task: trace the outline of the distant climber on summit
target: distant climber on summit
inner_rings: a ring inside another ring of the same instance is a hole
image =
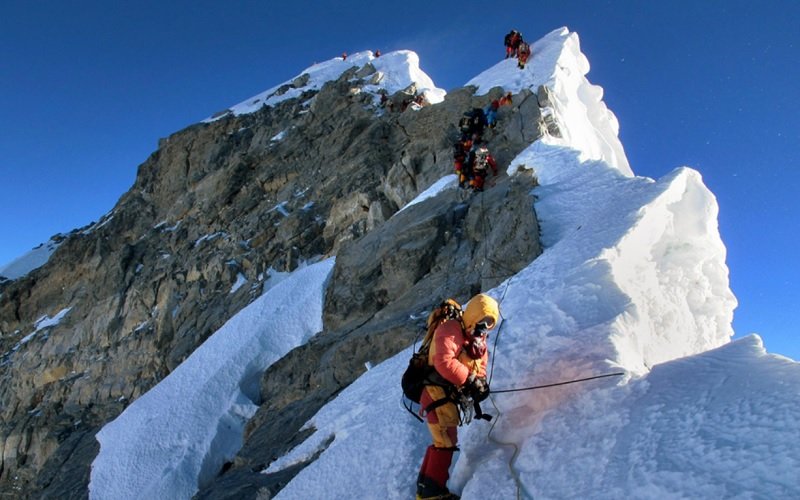
[[[515,30],[511,30],[504,38],[504,44],[506,49],[506,53],[505,58],[507,59],[510,57],[516,57],[519,45],[522,40],[522,34]]]
[[[518,66],[520,69],[524,69],[526,63],[531,54],[531,49],[529,44],[523,41],[519,44],[517,59],[518,57]]]

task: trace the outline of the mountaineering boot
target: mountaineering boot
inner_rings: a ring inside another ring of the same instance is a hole
[[[416,500],[448,500],[461,498],[453,493],[450,493],[448,489],[437,484],[432,480],[424,476],[420,476],[417,486]]]
[[[449,469],[455,448],[437,448],[429,445],[418,478],[416,500],[448,500],[461,498],[449,492],[446,486],[449,476]]]
[[[447,494],[428,497],[421,497],[418,493],[416,496],[416,500],[459,500],[461,497],[452,493],[445,493]]]

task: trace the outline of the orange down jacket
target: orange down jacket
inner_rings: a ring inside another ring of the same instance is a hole
[[[483,355],[481,359],[472,359],[464,352],[463,348],[467,341],[460,322],[456,320],[450,320],[443,323],[436,329],[429,353],[428,361],[444,379],[459,387],[465,383],[470,373],[474,372],[479,377],[485,377],[485,369],[488,359],[488,352]]]

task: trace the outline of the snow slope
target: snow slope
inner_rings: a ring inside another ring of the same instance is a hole
[[[46,243],[42,244],[0,268],[0,278],[5,278],[13,280],[17,279],[44,265],[61,243],[51,239]]]
[[[574,498],[797,498],[800,488],[797,473],[800,457],[796,430],[800,424],[800,365],[786,358],[766,353],[758,337],[753,335],[705,353],[656,366],[648,376],[622,387],[588,392],[578,400],[544,417],[539,431],[527,438],[517,461],[528,492],[538,498],[560,498],[567,492]]]
[[[325,284],[335,262],[332,258],[298,270],[273,287],[227,322],[165,379],[133,403],[116,419],[102,428],[97,437],[102,449],[92,465],[90,499],[191,498],[202,482],[214,476],[226,460],[230,460],[240,448],[244,424],[257,410],[260,376],[268,366],[322,329],[322,308]]]
[[[531,168],[541,183],[534,191],[545,252],[526,268],[490,292],[501,304],[502,320],[492,337],[491,385],[495,390],[526,387],[621,371],[626,375],[539,390],[494,394],[483,408],[497,417],[492,424],[480,420],[460,429],[461,450],[453,467],[450,487],[466,498],[800,498],[800,438],[796,431],[800,414],[800,369],[794,361],[766,353],[756,335],[730,344],[732,312],[737,303],[729,288],[724,246],[717,231],[717,203],[696,171],[682,167],[657,180],[633,176],[617,136],[617,121],[600,100],[601,92],[584,78],[589,65],[580,52],[577,35],[558,29],[534,44],[534,58],[523,72],[505,60],[472,80],[481,92],[499,84],[512,92],[545,84],[553,91],[553,109],[563,136],[542,138],[512,161],[508,174]],[[316,431],[294,450],[270,464],[265,472],[274,472],[323,452],[279,493],[277,498],[412,498],[422,454],[430,439],[424,426],[403,411],[399,381],[411,352],[411,347],[368,371],[305,424]],[[150,483],[153,497],[189,498],[196,486],[204,457],[223,458],[208,442],[229,440],[229,451],[239,445],[241,417],[231,433],[215,434],[241,394],[242,372],[224,372],[204,386],[220,388],[196,408],[186,401],[198,391],[168,380],[180,371],[185,380],[205,373],[200,350],[99,434],[102,452],[93,466],[91,491],[94,498],[138,498]],[[310,287],[297,274],[281,282],[250,307],[266,308],[266,299],[309,294],[316,305],[331,263],[317,265]],[[271,328],[273,314],[250,314],[246,321],[236,316],[229,324],[247,323],[255,330]],[[242,362],[225,349],[217,348],[214,366],[233,368]],[[453,185],[447,177],[419,196],[421,200]],[[316,326],[289,331],[290,343],[301,342]],[[176,420],[189,415],[189,424],[171,428],[162,422]],[[246,401],[240,415],[248,416],[253,405]],[[261,356],[275,360],[272,345]],[[234,328],[225,326],[208,343]],[[293,317],[288,305],[282,316]]]

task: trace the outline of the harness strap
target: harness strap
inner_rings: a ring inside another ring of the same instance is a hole
[[[425,407],[423,411],[423,415],[426,415],[432,411],[446,404],[453,402],[450,396],[445,396],[447,397],[434,401],[426,407]]]

